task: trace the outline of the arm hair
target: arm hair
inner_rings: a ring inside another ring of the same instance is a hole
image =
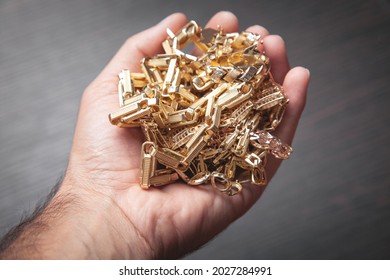
[[[22,238],[22,234],[26,229],[30,227],[34,224],[33,228],[39,231],[45,230],[46,226],[44,222],[39,219],[46,208],[52,202],[54,197],[57,193],[62,183],[62,177],[51,190],[49,194],[43,199],[39,201],[32,214],[28,216],[26,215],[23,216],[19,224],[10,229],[0,240],[0,259],[7,258],[9,257],[7,253],[8,249],[14,244],[16,240]]]

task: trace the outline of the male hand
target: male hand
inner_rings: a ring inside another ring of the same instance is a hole
[[[30,244],[27,235],[29,228],[31,236],[38,227],[32,222],[15,242],[3,253],[3,257],[20,258],[134,258],[139,259],[180,257],[204,244],[243,214],[259,199],[264,188],[252,185],[244,187],[239,195],[231,197],[211,187],[194,187],[178,182],[166,186],[145,190],[139,187],[140,150],[144,138],[139,128],[119,128],[110,124],[107,117],[108,113],[115,111],[119,108],[117,91],[118,73],[123,69],[140,72],[140,59],[163,52],[161,44],[166,38],[166,27],[177,33],[187,22],[187,18],[181,13],[171,15],[155,26],[129,38],[101,73],[84,92],[81,104],[68,168],[63,183],[54,199],[36,220],[45,225],[45,230],[40,230],[34,242],[34,251],[18,255],[15,251],[19,239],[24,240],[24,248]],[[258,47],[264,49],[271,62],[271,71],[275,81],[282,84],[290,101],[282,122],[275,133],[283,142],[291,144],[302,111],[304,107],[309,77],[308,71],[300,67],[290,69],[283,40],[278,36],[269,34],[265,27],[253,26],[246,30],[263,35],[264,44]],[[221,25],[225,32],[238,32],[238,19],[230,12],[220,12],[210,19],[205,28],[216,28]],[[281,162],[269,156],[266,172],[270,181]]]

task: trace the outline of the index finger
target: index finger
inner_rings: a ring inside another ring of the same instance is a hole
[[[167,17],[156,25],[135,35],[130,37],[119,50],[99,75],[97,79],[105,79],[108,77],[115,77],[122,69],[129,69],[132,71],[140,71],[140,60],[145,57],[154,55],[158,53],[162,52],[162,43],[167,37],[166,29],[169,28],[174,32],[176,32],[187,23],[187,19],[185,15],[181,13],[176,13]]]

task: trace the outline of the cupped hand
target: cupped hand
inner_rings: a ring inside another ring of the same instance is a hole
[[[209,240],[246,212],[259,198],[264,189],[257,186],[245,186],[239,195],[231,197],[211,187],[194,187],[178,182],[166,186],[145,190],[139,187],[140,150],[144,138],[139,128],[119,128],[110,124],[107,116],[118,109],[117,75],[123,68],[140,73],[140,61],[143,57],[152,56],[163,52],[161,44],[166,38],[166,27],[177,33],[187,23],[187,19],[183,14],[177,13],[168,17],[153,27],[129,38],[97,78],[88,86],[83,95],[68,168],[60,193],[78,193],[88,197],[94,213],[108,213],[101,216],[101,226],[108,228],[110,241],[96,246],[115,246],[108,256],[102,248],[95,250],[95,257],[106,258],[176,258],[194,250]],[[283,120],[275,133],[285,142],[291,144],[302,111],[304,107],[309,77],[308,71],[301,67],[290,69],[283,40],[278,36],[269,34],[267,30],[260,26],[252,26],[246,30],[263,35],[263,45],[258,46],[270,57],[272,75],[277,82],[282,83],[290,101]],[[206,27],[217,28],[218,24],[227,32],[237,32],[239,27],[237,18],[230,12],[220,12],[211,18]],[[266,170],[270,181],[281,161],[270,158]]]

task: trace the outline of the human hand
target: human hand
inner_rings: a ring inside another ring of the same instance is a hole
[[[174,258],[182,256],[204,244],[243,214],[260,198],[264,188],[252,185],[245,186],[240,194],[232,197],[228,196],[213,188],[194,187],[178,182],[163,187],[146,190],[139,187],[140,150],[144,138],[139,128],[131,128],[125,129],[112,126],[107,119],[107,114],[118,109],[117,84],[117,74],[123,69],[140,72],[140,60],[144,57],[162,53],[161,42],[166,39],[166,27],[176,32],[188,22],[184,14],[173,14],[155,26],[128,39],[122,47],[101,73],[88,87],[83,94],[68,168],[62,186],[51,204],[42,214],[61,206],[61,201],[67,201],[59,222],[54,216],[49,219],[51,226],[42,236],[48,235],[58,241],[51,248],[49,244],[45,247],[51,250],[42,257],[53,258],[136,258],[140,259],[157,258]],[[309,75],[306,69],[299,67],[290,70],[288,63],[284,42],[279,36],[269,35],[267,30],[259,26],[252,26],[246,30],[263,35],[264,42],[262,47],[270,58],[272,67],[271,71],[275,80],[283,85],[290,101],[283,120],[275,133],[283,142],[291,144],[305,101]],[[220,24],[226,32],[238,32],[238,20],[232,13],[220,12],[210,19],[206,27],[216,28]],[[281,161],[270,157],[266,168],[266,172],[270,181]]]

